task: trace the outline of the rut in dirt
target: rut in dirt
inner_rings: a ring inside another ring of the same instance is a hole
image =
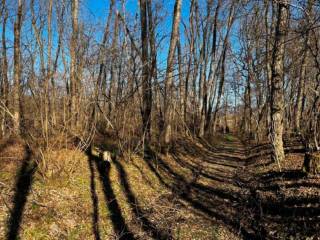
[[[273,173],[261,176],[254,174],[254,167],[248,167],[254,163],[250,157],[250,147],[243,144],[239,139],[234,137],[231,141],[224,141],[213,147],[206,143],[200,146],[181,140],[172,152],[173,159],[178,167],[190,170],[193,174],[189,176],[182,174],[170,164],[153,152],[146,161],[164,185],[172,189],[179,198],[190,204],[195,211],[213,221],[224,225],[244,239],[277,239],[288,236],[292,236],[299,240],[301,236],[318,236],[320,215],[319,200],[313,197],[305,198],[287,198],[281,195],[277,188],[268,188],[280,177],[280,181],[285,183],[286,174],[291,177],[303,178],[298,173],[295,177],[288,173]],[[286,235],[281,235],[284,231]]]

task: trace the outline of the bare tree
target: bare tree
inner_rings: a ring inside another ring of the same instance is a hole
[[[13,127],[15,134],[20,135],[21,130],[20,125],[21,118],[20,109],[20,105],[21,83],[21,50],[20,41],[22,21],[22,9],[23,7],[22,0],[18,0],[18,5],[17,14],[14,25],[14,82],[12,94],[13,94]]]
[[[294,127],[296,132],[300,132],[301,128],[300,129],[300,124],[301,116],[302,112],[303,94],[305,90],[306,72],[308,53],[309,49],[308,48],[309,40],[310,16],[312,8],[314,2],[313,0],[309,0],[307,9],[305,11],[305,17],[304,24],[306,31],[303,37],[304,39],[303,38],[304,45],[303,43],[303,48],[300,71],[299,81],[297,91],[297,96],[295,105],[294,110]]]
[[[78,85],[77,58],[77,51],[78,35],[79,31],[78,20],[78,14],[79,4],[78,0],[72,0],[71,4],[72,12],[72,33],[70,47],[70,56],[71,60],[70,67],[70,112],[72,121],[71,122],[72,125],[75,126],[77,125],[77,110],[78,112],[77,106],[78,96],[77,98],[78,92]]]
[[[8,12],[6,6],[6,1],[2,0],[2,10],[1,10],[3,22],[2,23],[2,59],[1,66],[2,64],[1,79],[1,90],[0,88],[2,98],[1,99],[1,103],[0,103],[2,111],[1,122],[1,132],[2,136],[5,136],[7,132],[8,117],[8,113],[7,112],[9,109],[9,90],[8,69],[7,49],[6,42],[6,27],[8,16]]]
[[[286,34],[288,26],[289,7],[288,0],[277,3],[277,11],[278,11],[276,27],[275,36],[275,40],[273,48],[272,63],[271,93],[271,133],[272,143],[274,150],[274,157],[276,161],[280,164],[284,159],[285,155],[284,156],[283,138],[282,140],[283,134],[284,94],[283,95],[284,76],[283,63],[284,65],[285,44]]]
[[[20,122],[32,131],[33,136],[41,140],[41,144],[63,138],[68,145],[74,138],[92,134],[90,129],[96,128],[102,135],[115,136],[129,146],[142,146],[140,138],[148,145],[159,134],[161,142],[168,146],[174,135],[192,135],[204,138],[225,133],[227,125],[242,137],[252,136],[257,141],[265,141],[269,132],[275,150],[275,157],[280,163],[284,158],[282,135],[292,134],[293,129],[305,136],[311,135],[314,142],[319,142],[319,81],[320,77],[319,42],[319,8],[314,0],[301,2],[277,1],[192,0],[182,8],[182,0],[175,1],[171,28],[168,35],[160,30],[168,23],[167,7],[162,1],[140,0],[137,12],[126,14],[128,6],[126,1],[110,1],[106,9],[106,22],[102,24],[97,20],[87,19],[89,11],[79,0],[62,1],[17,0],[18,6],[1,0],[1,29],[2,33],[0,94],[1,102],[0,124],[2,137],[8,133],[11,125],[17,135],[21,131]],[[14,34],[7,34],[10,19],[14,20]],[[163,59],[163,53],[168,50],[167,56]],[[182,13],[184,7],[190,8]],[[164,60],[166,67],[159,60]]]
[[[223,43],[221,58],[221,67],[220,80],[218,90],[217,100],[216,103],[212,121],[213,127],[213,132],[217,131],[216,130],[217,116],[220,106],[221,97],[223,93],[225,77],[226,54],[228,49],[229,41],[229,37],[231,30],[232,25],[234,21],[234,17],[235,9],[234,3],[231,3],[231,4],[227,21],[227,31],[224,38]]]
[[[141,113],[142,113],[143,129],[146,138],[145,141],[148,142],[151,140],[151,119],[152,97],[152,88],[151,84],[149,52],[148,25],[148,4],[151,4],[151,1],[141,0],[140,3],[140,10],[141,30],[141,34],[142,52],[141,57],[142,65],[142,83],[143,101]]]
[[[168,55],[167,61],[167,65],[165,81],[165,89],[164,104],[165,108],[164,115],[164,136],[163,136],[165,144],[169,144],[171,140],[172,130],[172,118],[173,112],[172,99],[173,77],[173,65],[174,55],[178,38],[181,13],[181,4],[182,0],[176,0],[174,8],[174,13],[173,17],[172,30]]]

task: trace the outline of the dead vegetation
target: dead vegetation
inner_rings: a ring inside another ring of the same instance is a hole
[[[183,201],[174,189],[167,187],[167,183],[173,183],[173,179],[166,177],[168,182],[164,184],[148,164],[155,160],[149,160],[137,155],[125,159],[121,158],[116,160],[111,166],[104,166],[99,158],[89,157],[80,152],[69,150],[61,150],[50,154],[51,157],[56,156],[56,161],[47,167],[48,174],[44,177],[39,167],[31,172],[19,169],[16,172],[6,167],[1,173],[1,201],[0,205],[2,209],[0,217],[1,224],[0,238],[4,238],[10,229],[13,235],[19,234],[22,239],[77,239],[81,238],[110,239],[116,239],[120,236],[124,239],[216,239],[229,239],[233,234],[221,223],[214,223],[207,216],[203,216],[193,209],[188,202]],[[13,209],[17,208],[14,198],[17,192],[20,200],[18,204],[22,215],[18,218],[12,215]],[[26,180],[30,179],[27,188],[19,189],[19,182]],[[9,223],[15,217],[15,223],[21,228],[12,230]],[[21,159],[14,164],[21,168],[25,160]],[[192,172],[186,171],[186,176],[192,177]],[[161,168],[157,163],[154,168]],[[178,171],[177,164],[173,167]],[[69,167],[77,165],[75,169]],[[171,161],[171,156],[166,160]],[[68,159],[66,163],[63,159]]]
[[[320,4],[314,0],[297,1],[291,0],[206,0],[174,1],[152,0],[107,0],[103,1],[75,0],[0,0],[0,239],[125,239],[299,239],[318,240],[319,234],[320,66]]]
[[[220,144],[214,147],[207,142],[189,139],[178,139],[169,153],[161,154],[154,152],[152,148],[142,156],[134,155],[130,158],[118,156],[112,163],[106,162],[95,156],[78,151],[62,150],[50,153],[51,158],[55,156],[56,161],[49,160],[53,164],[47,167],[47,175],[40,174],[43,170],[24,159],[16,160],[14,165],[19,166],[15,173],[12,168],[4,168],[0,175],[1,193],[0,237],[19,235],[22,239],[119,239],[291,239],[317,239],[319,235],[319,212],[320,180],[317,176],[307,177],[301,170],[304,155],[295,153],[286,155],[288,164],[283,166],[282,172],[278,171],[276,163],[270,162],[270,155],[247,160],[248,149],[234,136],[220,138]],[[23,143],[11,142],[10,146],[3,145],[3,152],[9,155],[10,149],[23,148]],[[5,164],[10,167],[10,157]]]

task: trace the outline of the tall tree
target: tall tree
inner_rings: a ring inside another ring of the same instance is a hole
[[[23,8],[22,0],[18,0],[18,6],[17,15],[14,24],[14,74],[13,97],[13,129],[16,135],[20,135],[21,130],[20,123],[21,119],[20,110],[20,106],[21,84],[21,52],[20,48],[21,48],[20,44],[21,38],[22,14],[22,6]]]
[[[203,137],[204,135],[206,117],[207,107],[207,72],[207,64],[209,60],[208,57],[209,53],[208,52],[209,39],[212,32],[207,30],[211,29],[212,24],[211,19],[211,10],[213,5],[213,1],[212,0],[208,0],[206,4],[207,4],[207,15],[205,21],[205,25],[203,28],[202,44],[200,54],[200,60],[199,83],[199,109],[198,111],[200,116],[199,131],[198,133],[199,137]]]
[[[218,67],[217,60],[217,43],[218,23],[219,12],[220,10],[222,1],[220,0],[217,3],[215,10],[213,21],[213,28],[212,41],[211,56],[211,60],[209,73],[208,80],[208,101],[209,101],[208,105],[208,109],[207,113],[206,120],[205,130],[208,130],[210,126],[210,122],[212,117],[212,112],[214,95],[216,83],[217,67]]]
[[[314,0],[308,0],[308,5],[306,10],[305,8],[305,19],[304,19],[302,24],[306,30],[303,41],[302,57],[301,62],[300,73],[297,91],[297,96],[295,105],[294,110],[294,127],[296,132],[300,132],[300,122],[302,111],[303,95],[305,88],[305,84],[307,61],[308,53],[309,49],[308,47],[310,27],[310,17],[309,17],[311,13]]]
[[[7,49],[6,42],[6,27],[8,16],[8,11],[6,7],[6,1],[2,0],[2,15],[3,19],[2,26],[2,62],[1,60],[2,68],[1,75],[2,79],[1,84],[1,94],[2,98],[1,99],[3,102],[0,103],[5,110],[2,111],[1,128],[1,133],[4,137],[6,135],[7,125],[7,114],[6,112],[9,108],[9,90],[8,69]]]
[[[78,21],[78,14],[79,4],[78,0],[72,0],[71,4],[72,12],[72,32],[70,48],[70,56],[71,60],[70,71],[70,104],[71,124],[73,125],[77,125],[77,105],[78,97],[77,99],[78,91],[77,93],[78,89],[77,58],[77,44],[79,28]]]
[[[152,90],[150,70],[149,42],[148,33],[148,5],[151,4],[151,1],[145,0],[140,0],[140,10],[141,32],[142,54],[141,53],[142,69],[142,84],[143,100],[141,114],[142,112],[143,130],[145,137],[145,142],[149,142],[151,139],[151,121],[152,99]]]
[[[172,104],[173,78],[173,74],[174,70],[173,65],[174,56],[177,42],[179,33],[179,27],[181,15],[181,4],[182,0],[176,0],[174,8],[174,14],[172,26],[172,31],[171,35],[170,44],[167,60],[167,65],[165,81],[165,86],[164,105],[165,109],[164,114],[164,129],[163,138],[165,144],[169,144],[171,140],[172,130],[172,122],[173,108]]]
[[[280,164],[284,159],[283,136],[284,99],[284,95],[283,91],[284,83],[284,65],[285,43],[286,35],[288,26],[289,4],[288,0],[284,0],[277,3],[277,20],[275,34],[275,39],[273,48],[272,63],[271,93],[271,133],[272,143],[274,150],[274,157],[276,161]]]
[[[225,36],[223,42],[221,58],[221,67],[220,80],[218,90],[218,94],[215,109],[213,115],[212,123],[213,125],[213,129],[214,133],[216,131],[217,115],[218,112],[220,107],[221,98],[223,93],[225,78],[225,71],[226,55],[228,48],[229,42],[229,38],[231,30],[234,20],[235,6],[233,2],[232,1],[229,11],[227,22],[227,27]]]

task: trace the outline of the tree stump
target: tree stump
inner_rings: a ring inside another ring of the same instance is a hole
[[[303,171],[309,174],[315,175],[320,174],[320,152],[314,152],[312,153],[306,153],[304,159],[303,167]]]

